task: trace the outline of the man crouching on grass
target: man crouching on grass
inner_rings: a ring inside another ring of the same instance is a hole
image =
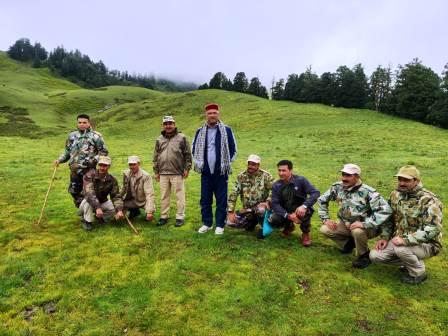
[[[295,224],[299,224],[302,231],[301,241],[303,246],[307,247],[311,245],[311,238],[310,234],[311,224],[311,217],[313,213],[313,206],[319,197],[320,193],[305,177],[293,174],[293,165],[291,161],[287,160],[281,160],[277,165],[280,179],[273,184],[272,193],[272,205],[273,213],[268,220],[273,227],[282,227],[284,236],[290,235],[295,228]]]
[[[123,210],[123,202],[119,192],[119,189],[117,181],[113,176],[108,173],[111,163],[110,157],[106,156],[100,156],[98,163],[98,168],[95,170],[91,170],[83,177],[83,190],[84,198],[81,203],[79,208],[79,212],[82,217],[83,226],[86,231],[92,231],[92,223],[96,217],[100,221],[109,221],[114,215],[117,220],[124,218]],[[109,195],[111,200],[107,200]]]

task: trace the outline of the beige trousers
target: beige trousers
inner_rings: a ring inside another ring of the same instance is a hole
[[[86,199],[83,199],[83,200],[80,205],[79,209],[79,213],[82,218],[86,221],[91,223],[96,219],[95,215],[93,211],[93,207],[88,203]],[[106,222],[110,220],[115,214],[115,209],[113,204],[112,201],[108,200],[100,205],[102,210],[103,210],[104,216],[103,218]]]
[[[431,257],[435,255],[435,252],[432,245],[424,243],[416,246],[395,246],[390,240],[384,250],[372,250],[370,253],[370,258],[373,263],[383,263],[400,265],[405,266],[411,276],[416,277],[425,273],[425,265],[423,260]]]
[[[351,236],[354,239],[357,253],[357,256],[361,256],[369,251],[368,244],[368,239],[374,238],[378,235],[377,230],[373,229],[365,229],[359,228],[352,230],[349,229],[349,223],[345,223],[341,221],[339,221],[335,230],[329,229],[326,225],[322,225],[320,229],[321,233],[330,239],[334,241],[339,248],[342,249],[348,241]]]
[[[170,209],[170,198],[172,189],[176,195],[176,219],[180,219],[183,220],[185,216],[185,192],[184,179],[182,175],[160,175],[160,181],[161,203],[161,213],[160,218],[168,218]]]

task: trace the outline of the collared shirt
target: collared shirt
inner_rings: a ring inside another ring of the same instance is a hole
[[[216,161],[216,137],[218,129],[217,125],[216,127],[207,126],[207,160],[211,175],[212,174],[213,174],[215,169]]]

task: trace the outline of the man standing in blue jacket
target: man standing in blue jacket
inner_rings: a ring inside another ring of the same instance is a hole
[[[194,166],[194,170],[201,174],[201,195],[200,202],[203,225],[198,230],[199,233],[205,233],[212,229],[213,221],[212,205],[214,194],[216,201],[215,221],[216,225],[215,234],[220,235],[224,234],[224,229],[226,217],[228,176],[231,172],[231,163],[235,159],[237,148],[235,139],[231,128],[220,121],[220,113],[218,104],[210,103],[205,106],[206,123],[196,131],[192,147]]]
[[[269,221],[273,227],[283,227],[283,235],[287,236],[295,229],[295,224],[299,224],[302,231],[302,235],[301,239],[303,246],[307,247],[311,245],[311,238],[310,234],[311,224],[311,217],[314,211],[313,207],[321,193],[304,177],[292,174],[293,165],[291,161],[287,160],[281,160],[277,165],[280,179],[273,184],[272,195],[272,206],[273,214],[270,216]]]

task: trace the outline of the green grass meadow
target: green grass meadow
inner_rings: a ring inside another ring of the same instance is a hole
[[[396,181],[393,177],[399,167],[406,164],[415,164],[421,171],[424,185],[445,202],[448,198],[447,182],[448,131],[366,110],[346,109],[318,105],[266,100],[243,94],[214,90],[169,94],[139,88],[115,87],[87,90],[52,75],[45,69],[33,69],[10,60],[0,52],[0,335],[405,335],[446,335],[448,326],[448,261],[445,251],[426,262],[429,278],[425,283],[415,286],[402,285],[398,268],[382,265],[372,265],[363,271],[350,267],[354,256],[341,255],[332,243],[319,234],[320,222],[316,213],[312,222],[313,247],[305,248],[299,243],[300,229],[285,239],[276,231],[265,241],[258,241],[253,233],[228,228],[221,237],[210,232],[201,236],[195,232],[201,225],[199,202],[200,178],[194,171],[187,180],[187,210],[186,226],[174,228],[174,198],[170,225],[159,228],[141,218],[133,221],[141,235],[135,236],[124,221],[97,227],[91,232],[84,232],[68,191],[68,167],[62,164],[58,169],[41,227],[35,227],[53,170],[52,163],[62,151],[67,133],[75,127],[77,113],[89,113],[94,120],[96,129],[103,134],[113,161],[111,172],[121,182],[121,172],[127,167],[127,155],[140,155],[144,169],[152,173],[151,162],[155,139],[160,133],[162,115],[173,114],[179,127],[190,139],[204,120],[203,107],[207,102],[217,102],[222,106],[221,119],[232,127],[238,141],[238,155],[228,184],[231,188],[237,173],[245,168],[247,156],[252,153],[262,156],[262,167],[276,176],[276,163],[281,159],[292,159],[296,173],[304,175],[322,192],[339,179],[339,170],[344,163],[352,162],[361,165],[364,180],[387,198]],[[159,188],[155,182],[156,203],[159,210]]]

